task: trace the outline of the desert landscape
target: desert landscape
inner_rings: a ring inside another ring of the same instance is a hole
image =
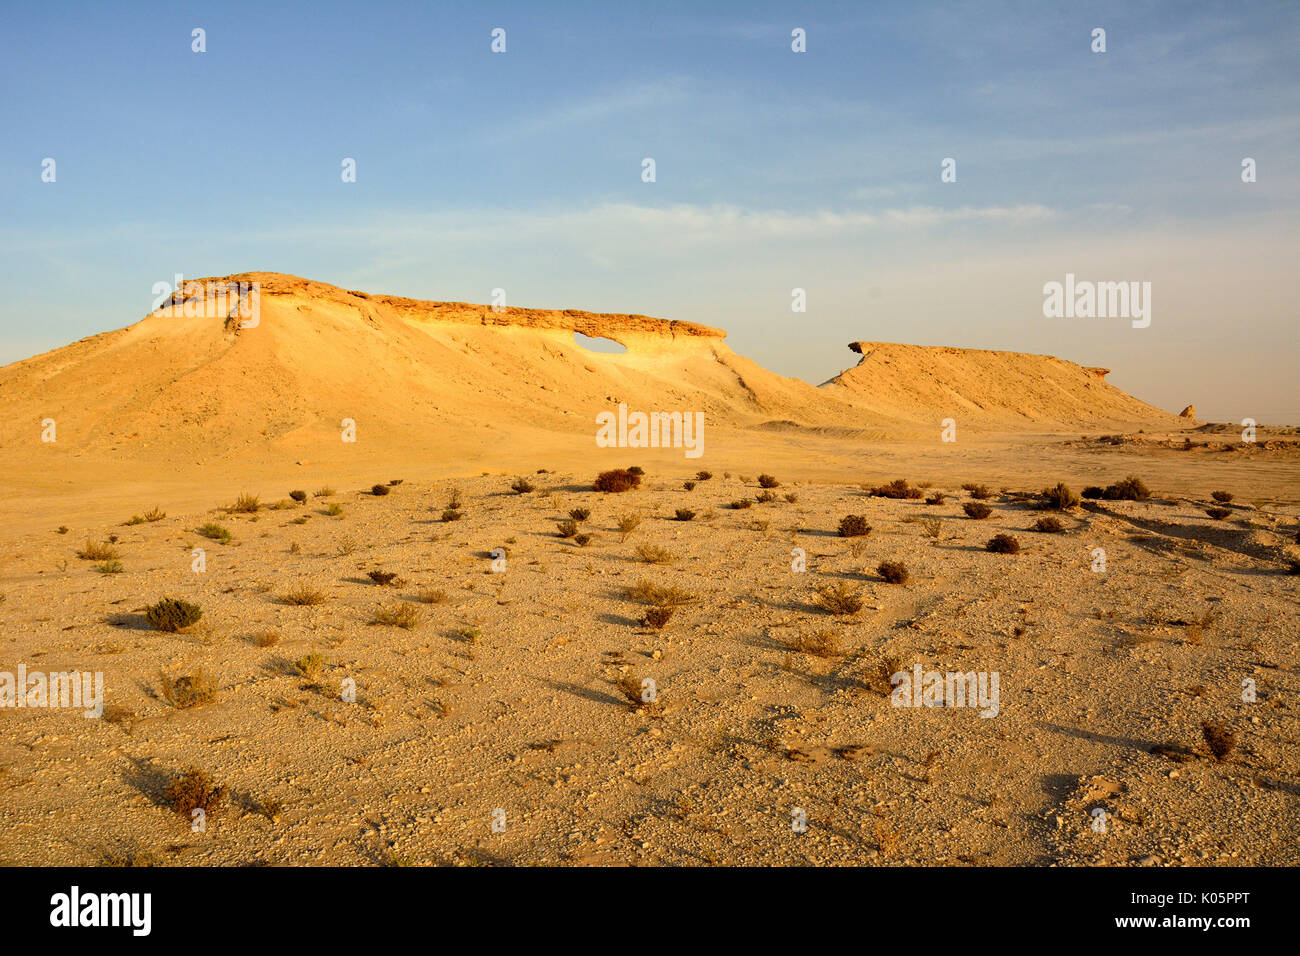
[[[774,373],[730,350],[722,329],[643,316],[417,301],[268,272],[200,279],[139,322],[0,368],[1,671],[102,674],[101,714],[66,707],[0,706],[0,863],[15,865],[745,865],[1294,866],[1300,863],[1299,428],[1200,421],[1156,408],[1106,382],[1106,371],[1058,357],[865,341],[848,343],[853,366],[819,387]],[[597,442],[599,416],[620,411],[701,415],[697,449]],[[261,289],[256,322],[240,321],[239,287]],[[575,335],[616,342],[625,352],[591,351]],[[969,675],[972,698],[953,700],[954,675]]]

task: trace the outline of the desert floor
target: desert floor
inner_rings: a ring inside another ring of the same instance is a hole
[[[591,491],[592,468],[558,468],[541,452],[527,469],[434,479],[383,464],[362,481],[317,467],[190,485],[108,483],[60,497],[57,474],[34,478],[31,502],[8,480],[4,497],[0,670],[103,671],[107,701],[103,720],[66,710],[0,708],[0,863],[49,865],[131,861],[170,864],[868,864],[1175,865],[1300,863],[1300,725],[1296,555],[1300,461],[1291,453],[1186,451],[1142,441],[1118,445],[1067,437],[948,449],[870,446],[824,465],[808,444],[735,468],[627,451],[615,465],[644,464],[645,487],[620,495]],[[999,673],[1000,713],[987,719],[971,708],[892,707],[882,675],[917,664],[926,670]],[[1063,479],[1076,490],[1139,474],[1154,491],[1150,501],[1095,501],[1068,511],[1060,535],[1028,530],[1043,513],[1017,495]],[[191,765],[228,790],[226,805],[199,833],[167,804],[167,782]],[[200,604],[203,620],[182,634],[151,629],[143,609],[167,594]],[[202,670],[218,684],[214,701],[179,710],[162,698],[162,681]],[[661,631],[642,623],[648,604],[627,593],[641,582],[682,592],[683,601]],[[948,494],[945,504],[869,497],[860,486],[902,476]],[[816,604],[817,587],[839,582],[863,599],[857,614],[831,615]],[[986,481],[994,490],[988,520],[965,517],[963,481]],[[76,552],[113,534],[123,570],[106,574]],[[1235,731],[1235,747],[1219,761],[1201,737],[1207,719]],[[773,501],[733,510],[731,501],[757,498],[760,469],[781,479]],[[558,522],[585,506],[585,547],[557,535]],[[376,608],[414,610],[413,628],[371,623]],[[845,514],[865,515],[871,535],[842,539],[836,525]],[[882,559],[905,562],[911,580],[889,585],[875,570]],[[302,584],[323,592],[323,604],[297,607],[281,597]],[[983,545],[998,531],[1016,536],[1020,554],[989,553]],[[641,706],[619,684],[652,679],[658,697]],[[1218,489],[1236,495],[1224,520],[1204,513]],[[224,511],[242,491],[261,496],[258,513]],[[335,492],[269,508],[296,487],[313,494],[329,483]],[[213,521],[233,534],[225,545],[195,532]],[[441,520],[454,489],[462,499],[461,520]],[[664,548],[668,564],[643,561],[638,546]],[[297,662],[316,652],[322,670],[305,677]],[[627,513],[642,517],[626,538],[614,526]],[[402,478],[386,497],[369,493],[371,483]],[[797,649],[812,637],[831,645],[820,656]],[[525,495],[509,489],[518,473],[537,485]],[[370,570],[395,572],[394,584],[373,584]],[[154,505],[167,516],[126,526]],[[193,572],[193,548],[205,549],[206,571]],[[715,476],[683,489],[701,466]]]

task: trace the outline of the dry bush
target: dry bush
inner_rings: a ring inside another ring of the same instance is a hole
[[[280,632],[275,630],[269,630],[256,633],[252,637],[252,643],[256,646],[262,648],[268,648],[277,644],[281,638]]]
[[[869,535],[872,529],[865,516],[851,514],[841,518],[838,525],[838,536],[843,537],[863,537]]]
[[[986,550],[990,552],[1006,554],[1017,554],[1020,550],[1020,546],[1016,538],[1010,535],[1003,533],[999,533],[989,540],[986,544]]]
[[[422,603],[435,605],[445,603],[447,599],[446,591],[438,589],[421,589],[417,595],[417,599]]]
[[[899,478],[885,485],[874,487],[870,492],[871,496],[893,499],[919,499],[923,497],[923,491],[919,488],[911,486],[906,479]]]
[[[1032,527],[1033,531],[1045,533],[1060,533],[1064,532],[1065,528],[1062,522],[1054,516],[1039,517]]]
[[[305,502],[308,496],[307,492],[304,490],[292,490],[290,493],[290,498],[296,502],[301,503]]]
[[[442,511],[440,518],[441,522],[449,522],[461,520],[463,513],[457,509],[451,508],[447,508]]]
[[[1223,491],[1214,491],[1211,495],[1214,500],[1222,504],[1230,503],[1234,499],[1234,494]]]
[[[186,709],[215,701],[218,687],[215,680],[209,672],[200,668],[187,675],[183,675],[173,679],[163,672],[158,673],[162,698],[176,709]]]
[[[683,483],[683,488],[688,491],[693,491],[697,483],[694,481],[688,480]]]
[[[943,505],[946,500],[946,495],[941,492],[934,492],[925,499],[925,505]]]
[[[452,486],[448,491],[448,499],[444,508],[451,510],[461,510],[463,505],[462,490],[456,486]]]
[[[657,698],[653,700],[645,700],[644,695],[649,688],[643,688],[641,680],[634,675],[628,674],[621,679],[617,685],[631,709],[638,711],[647,710],[657,710],[659,706]]]
[[[641,519],[639,515],[631,513],[626,513],[618,517],[615,525],[616,529],[621,535],[621,541],[626,541],[627,537],[639,526]]]
[[[938,518],[927,518],[922,520],[923,535],[936,540],[940,537],[942,528],[942,520]]]
[[[335,517],[343,515],[343,509],[342,505],[336,502],[331,502],[327,507],[325,511],[326,515]]]
[[[643,579],[635,585],[627,589],[626,595],[629,599],[662,607],[677,607],[693,602],[697,599],[697,595],[683,591],[673,586],[658,586],[647,580]]]
[[[314,651],[296,660],[294,665],[299,675],[310,681],[315,682],[320,675],[325,665],[325,658],[319,653]]]
[[[1041,501],[1044,506],[1055,510],[1065,510],[1077,506],[1080,502],[1079,496],[1074,493],[1069,487],[1062,482],[1058,482],[1055,486],[1043,490],[1040,496]]]
[[[1211,518],[1217,520],[1223,520],[1228,518],[1232,513],[1230,509],[1213,507],[1205,509],[1207,515]]]
[[[77,552],[79,559],[101,561],[120,559],[121,554],[119,550],[107,542],[97,542],[87,539],[82,549]]]
[[[105,574],[116,574],[124,572],[124,567],[120,560],[113,560],[100,563],[94,567],[98,573]]]
[[[1222,723],[1206,720],[1201,723],[1202,734],[1205,741],[1216,761],[1223,761],[1230,755],[1236,744],[1236,731],[1231,729]]]
[[[787,641],[786,646],[791,650],[822,658],[831,658],[839,656],[842,651],[842,641],[840,633],[834,629],[823,628],[805,632],[801,632]]]
[[[733,500],[728,506],[735,510],[742,510],[750,508],[753,503],[749,498]]]
[[[327,601],[327,597],[323,591],[304,582],[297,585],[280,594],[279,599],[285,604],[297,606],[315,606],[323,604]]]
[[[780,487],[780,482],[773,476],[767,473],[758,475],[758,482],[760,486],[765,489],[771,489]]]
[[[670,552],[660,546],[649,544],[640,544],[636,549],[637,558],[642,562],[661,565],[670,563],[675,560],[675,556]]]
[[[619,493],[628,491],[639,487],[641,483],[641,475],[628,469],[614,469],[599,473],[593,485],[595,491],[609,493]]]
[[[535,485],[524,477],[518,477],[509,487],[518,494],[525,494],[530,493],[535,490]]]
[[[1151,493],[1141,479],[1135,476],[1130,476],[1109,486],[1103,491],[1103,497],[1107,500],[1145,500],[1149,498]]]
[[[769,491],[763,491],[758,494],[755,499],[759,503],[770,503],[777,500],[777,495]]]
[[[1105,489],[1099,486],[1086,486],[1082,492],[1083,499],[1102,499],[1105,493]]]
[[[697,471],[696,479],[700,481],[705,481],[709,480],[713,477],[712,473],[706,470]]]
[[[696,512],[690,509],[682,508],[677,508],[675,512],[674,520],[681,521],[690,521],[694,519],[696,515]]]
[[[262,507],[258,496],[246,493],[241,493],[233,504],[226,510],[232,513],[257,513]]]
[[[963,510],[967,516],[973,519],[980,520],[988,518],[992,513],[992,509],[981,502],[967,502],[963,504]]]
[[[205,818],[217,815],[224,807],[227,795],[227,789],[216,785],[207,773],[195,767],[189,767],[170,781],[164,792],[164,797],[168,805],[187,820],[193,820],[193,811],[202,809]]]
[[[333,487],[325,486],[314,492],[314,497],[331,497],[336,494],[336,490]]]
[[[894,561],[882,561],[877,567],[877,571],[885,581],[891,584],[905,584],[910,578],[909,572],[904,562]]]
[[[569,514],[570,518],[576,522],[584,522],[590,518],[591,510],[585,507],[570,509]]]
[[[984,484],[972,483],[964,483],[961,488],[968,492],[973,499],[981,500],[985,500],[991,497],[993,493]]]
[[[192,603],[179,599],[165,597],[155,604],[146,608],[146,618],[150,625],[159,631],[176,632],[198,622],[202,617],[202,611],[200,607]]]
[[[663,605],[665,606],[653,606],[647,609],[642,619],[642,624],[656,630],[661,630],[669,623],[675,612],[675,606]]]
[[[592,539],[592,535],[585,533],[580,533],[573,538],[574,543],[581,547],[585,547]]]
[[[371,618],[371,623],[376,624],[394,626],[409,630],[417,626],[421,620],[421,612],[413,605],[406,602],[385,607],[377,607]]]
[[[798,494],[794,493],[785,493],[782,498],[788,503],[797,503],[799,499]]]
[[[574,538],[579,532],[578,524],[574,519],[568,518],[558,522],[558,527],[557,534],[563,539],[567,539]]]
[[[387,586],[393,584],[397,579],[397,574],[394,572],[390,572],[379,570],[372,570],[366,574],[375,584],[382,586]]]
[[[857,613],[861,609],[863,602],[859,594],[845,581],[838,581],[833,583],[816,586],[814,602],[817,606],[833,615],[849,615]]]

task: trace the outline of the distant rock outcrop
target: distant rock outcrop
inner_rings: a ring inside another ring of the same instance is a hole
[[[1180,417],[1194,420],[1196,419],[1196,411],[1194,405],[1188,404],[1179,414]]]

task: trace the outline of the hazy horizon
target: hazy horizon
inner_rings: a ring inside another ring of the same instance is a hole
[[[731,348],[774,371],[817,384],[857,362],[846,343],[867,340],[1031,352],[1112,369],[1111,383],[1170,412],[1194,402],[1200,419],[1300,424],[1294,365],[1300,142],[1300,9],[1288,4],[1007,5],[865,9],[856,4],[751,4],[725,14],[676,3],[661,9],[399,4],[366,11],[367,29],[356,28],[356,7],[332,3],[175,10],[157,3],[103,11],[56,3],[9,11],[0,68],[11,94],[1,106],[4,207],[0,362],[10,362],[137,321],[149,311],[157,281],[272,270],[342,286],[423,299],[486,302],[502,287],[511,306],[639,313],[723,327]],[[1152,283],[1152,320],[1044,318],[1042,287],[1071,273],[1081,280]],[[791,312],[791,289],[806,289],[807,313]],[[491,52],[492,29],[506,29],[506,53]],[[940,182],[941,162],[956,159],[956,182]],[[1257,182],[1242,182],[1243,158],[1256,160]],[[793,29],[806,30],[806,53],[791,51]],[[1106,53],[1091,51],[1095,27],[1106,29]],[[205,29],[206,52],[192,52],[192,29]],[[356,160],[356,182],[341,181],[343,159]],[[643,158],[655,159],[655,182],[642,182]],[[57,161],[55,182],[41,181],[45,158]]]

